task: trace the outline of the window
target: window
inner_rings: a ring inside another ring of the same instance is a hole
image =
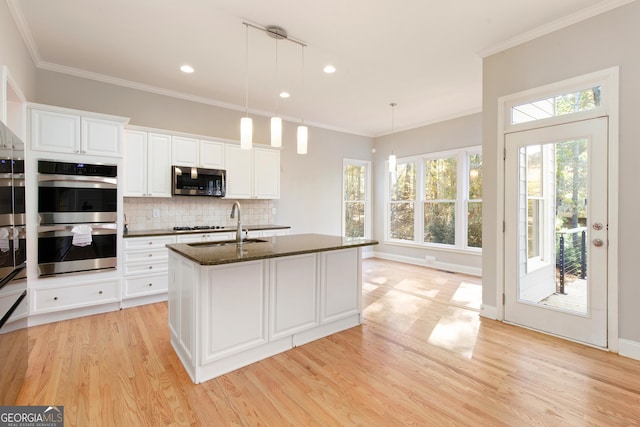
[[[370,162],[365,161],[345,159],[343,163],[343,236],[351,238],[371,238],[369,191],[370,185]]]
[[[511,108],[511,124],[518,124],[558,116],[590,110],[600,107],[601,103],[601,85],[555,96],[541,100],[518,105]]]
[[[478,250],[482,248],[482,156],[479,146],[467,149],[424,155],[412,158],[398,159],[396,169],[389,174],[386,232],[387,241],[437,247]]]

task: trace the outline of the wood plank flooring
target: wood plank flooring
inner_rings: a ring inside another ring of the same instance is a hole
[[[190,380],[169,343],[166,304],[162,303],[29,328],[31,354],[26,383],[19,395],[17,404],[64,405],[66,426],[161,426],[165,425],[236,426],[405,426],[490,425],[507,426],[548,425],[585,426],[640,425],[640,362],[478,316],[480,278],[374,259],[363,260],[364,298],[364,325],[300,347],[196,386]]]

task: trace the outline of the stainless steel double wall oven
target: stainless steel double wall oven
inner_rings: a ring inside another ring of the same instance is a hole
[[[38,213],[39,217],[38,240],[38,261],[39,275],[44,276],[65,273],[116,268],[117,261],[117,165],[112,165],[62,162],[38,160]]]

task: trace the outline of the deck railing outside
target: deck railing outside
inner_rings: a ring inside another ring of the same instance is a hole
[[[582,279],[586,279],[587,266],[586,253],[586,227],[576,227],[578,228],[560,230],[556,232],[556,247],[557,251],[556,262],[556,267],[558,271],[557,289],[557,293],[561,294],[565,294],[565,285],[568,277],[573,277]]]

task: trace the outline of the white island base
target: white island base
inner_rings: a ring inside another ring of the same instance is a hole
[[[362,311],[361,247],[214,265],[201,265],[173,251],[169,251],[169,323],[172,345],[194,383],[203,382],[295,347],[361,324]]]

